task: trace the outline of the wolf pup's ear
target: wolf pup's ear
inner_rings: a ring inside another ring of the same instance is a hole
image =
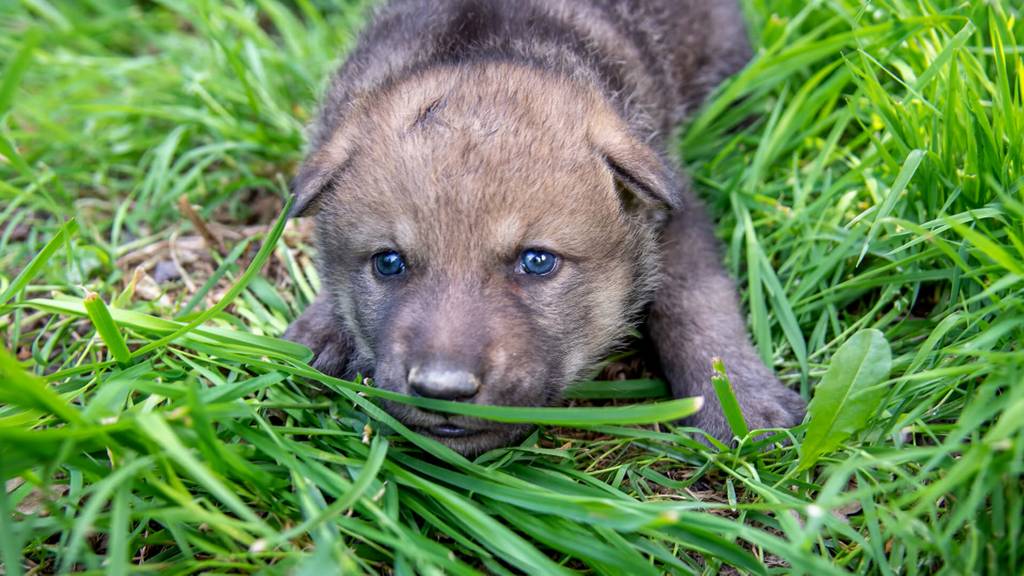
[[[604,160],[615,178],[617,188],[624,194],[627,206],[638,204],[648,209],[674,209],[680,207],[680,185],[677,175],[662,156],[651,147],[634,137],[625,123],[615,115],[605,114],[591,122],[589,134],[592,144]]]
[[[295,199],[288,217],[295,217],[308,216],[316,213],[320,198],[330,187],[335,175],[344,167],[344,162],[336,167],[331,163],[321,161],[317,158],[318,154],[314,153],[305,160],[291,184],[291,189]]]
[[[325,193],[332,187],[343,172],[354,151],[354,129],[349,126],[342,126],[336,130],[333,136],[319,147],[308,154],[291,184],[291,189],[295,199],[288,217],[297,217],[315,214],[319,207],[319,202]]]

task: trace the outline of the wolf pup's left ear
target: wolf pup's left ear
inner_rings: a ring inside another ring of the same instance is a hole
[[[650,146],[633,137],[628,127],[618,116],[608,113],[592,120],[589,132],[591,143],[602,157],[612,173],[617,187],[631,196],[632,204],[639,203],[648,208],[676,209],[681,205],[679,178],[665,159]]]
[[[315,214],[319,207],[320,200],[335,184],[352,156],[355,147],[354,128],[344,125],[336,130],[333,136],[319,147],[308,154],[291,184],[291,189],[295,199],[288,217],[297,217]]]

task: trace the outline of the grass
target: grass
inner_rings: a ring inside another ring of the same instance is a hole
[[[709,447],[665,422],[695,407],[663,400],[659,382],[583,383],[574,394],[602,406],[535,411],[482,409],[488,417],[550,422],[525,442],[469,461],[402,427],[376,406],[374,389],[325,377],[304,367],[305,350],[275,339],[319,287],[302,227],[277,221],[319,88],[361,21],[365,2],[163,0],[158,2],[25,0],[0,4],[0,447],[0,573],[173,572],[612,573],[1020,574],[1024,568],[1024,158],[1024,14],[1015,2],[747,0],[759,56],[684,129],[678,144],[695,182],[719,217],[729,265],[740,282],[757,348],[784,379],[810,399],[818,383],[831,393],[818,398],[808,425],[764,439],[752,433],[731,447]]]

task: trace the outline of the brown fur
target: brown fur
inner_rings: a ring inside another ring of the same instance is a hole
[[[802,415],[802,400],[777,382],[749,345],[732,284],[720,265],[712,229],[703,209],[659,150],[667,131],[720,79],[743,62],[747,49],[735,5],[724,1],[552,0],[396,0],[381,12],[335,80],[312,136],[312,150],[296,181],[297,213],[316,213],[324,292],[289,329],[288,337],[314,348],[317,368],[338,375],[372,374],[378,387],[405,393],[421,390],[420,384],[458,388],[466,401],[505,405],[549,405],[558,401],[565,386],[584,375],[625,336],[654,298],[647,325],[675,394],[703,394],[710,403],[693,421],[720,438],[729,432],[709,386],[711,356],[724,356],[749,423],[754,427],[794,425]],[[516,440],[526,429],[431,413],[395,403],[387,408],[407,424],[431,434],[441,424],[461,427],[466,436],[441,439],[463,453],[474,453]],[[559,269],[546,278],[515,272],[519,253],[537,247],[560,255]],[[387,249],[402,253],[409,267],[401,277],[385,278],[373,273],[372,256]]]

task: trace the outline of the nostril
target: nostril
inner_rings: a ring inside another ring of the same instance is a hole
[[[478,377],[470,372],[463,370],[429,367],[430,368],[416,367],[409,370],[407,381],[414,394],[424,397],[445,400],[462,401],[467,400],[475,396],[479,390],[480,386]]]

